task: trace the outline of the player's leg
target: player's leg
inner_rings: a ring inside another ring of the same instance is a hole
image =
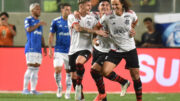
[[[110,51],[108,55],[105,59],[106,60],[103,65],[103,74],[107,79],[117,82],[121,84],[121,94],[119,95],[124,96],[126,92],[126,91],[130,84],[130,82],[114,72],[113,70],[119,63],[122,59],[123,57],[121,53],[113,52],[115,51]]]
[[[139,73],[139,63],[136,49],[132,50],[127,53],[127,57],[125,58],[126,62],[126,68],[129,69],[131,76],[132,79],[134,84],[134,88],[136,95],[136,97],[137,101],[142,101],[142,84]]]
[[[84,50],[80,52],[76,60],[76,66],[77,74],[77,78],[75,92],[75,98],[76,100],[80,100],[82,97],[82,90],[83,92],[82,87],[82,81],[84,73],[85,70],[84,65],[86,62],[87,61],[88,61],[91,55],[91,52],[87,50]]]
[[[62,77],[61,76],[61,69],[62,71],[63,62],[64,62],[62,58],[63,58],[60,53],[56,52],[54,54],[54,58],[53,62],[55,70],[54,77],[58,88],[57,89],[57,93],[56,94],[58,98],[61,98],[62,96],[62,86],[61,81]]]
[[[102,66],[104,62],[105,56],[108,54],[97,51],[99,50],[94,49],[93,54],[92,67],[90,72],[92,77],[95,82],[99,93],[94,100],[95,101],[100,101],[98,100],[107,101],[105,90],[104,82],[102,72]]]
[[[70,95],[72,83],[71,77],[70,68],[69,64],[68,57],[65,53],[64,56],[64,65],[66,72],[66,88],[65,99],[70,99]]]
[[[33,69],[30,81],[31,83],[31,94],[42,94],[36,91],[37,81],[38,83],[38,77],[39,67],[42,61],[42,54],[38,53],[31,53],[33,54],[32,57],[33,55],[33,60],[32,64],[28,64],[34,67],[33,68]]]

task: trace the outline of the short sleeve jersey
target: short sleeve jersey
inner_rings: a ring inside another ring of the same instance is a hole
[[[111,40],[108,38],[110,37],[105,37],[97,35],[96,39],[97,38],[99,42],[99,43],[98,47],[97,45],[92,46],[99,51],[106,53],[108,53],[110,49],[111,44],[110,46]],[[99,22],[100,19],[100,15],[99,14],[95,12],[91,12],[91,15],[95,17]],[[103,24],[101,27],[101,29],[107,31],[108,33],[108,29],[107,26]]]
[[[41,40],[42,41],[43,28],[44,27],[40,26],[36,29],[30,32],[29,33],[26,29],[29,27],[35,26],[36,24],[40,22],[40,20],[38,19],[36,19],[31,16],[30,16],[26,18],[25,18],[24,23],[27,39],[27,41],[25,47],[25,53],[30,52],[42,53],[41,49],[42,47],[41,42],[42,44]]]
[[[70,42],[70,36],[68,26],[67,20],[64,20],[62,16],[60,17],[59,17],[53,20],[51,24],[50,31],[51,33],[56,34],[56,39],[55,52],[67,53],[69,52]]]
[[[91,29],[97,24],[97,21],[93,16],[89,15],[84,16],[86,17],[81,17],[81,19],[80,20],[76,19],[74,15],[72,14],[68,16],[68,25],[71,35],[71,43],[69,53],[69,55],[71,55],[78,51],[85,50],[93,51],[92,50],[92,34],[91,34],[84,32],[77,32],[73,27],[74,24],[78,24],[82,27],[88,28]]]
[[[124,52],[129,51],[136,48],[134,38],[132,37],[130,37],[130,32],[132,28],[132,24],[137,21],[137,17],[134,11],[131,10],[127,12],[122,12],[124,13],[120,16],[116,15],[114,12],[111,14],[107,15],[103,15],[103,16],[99,21],[100,24],[104,24],[107,25],[110,32],[110,37],[114,44],[113,44],[115,48],[117,51],[118,52]]]

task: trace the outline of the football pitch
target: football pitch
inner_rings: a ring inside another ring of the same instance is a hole
[[[65,100],[64,96],[61,97],[63,98],[58,99],[55,94],[49,93],[51,94],[46,93],[41,95],[26,95],[10,93],[0,93],[0,101],[70,101],[74,101],[74,94],[71,94],[71,99],[67,100]],[[143,101],[180,101],[180,93],[172,93],[162,94],[154,93],[156,94],[150,93],[146,93],[148,94],[143,94]],[[135,96],[135,94],[126,94],[125,96],[121,97],[120,98],[119,94],[108,94],[107,97],[108,101],[136,101]],[[85,101],[93,101],[94,97],[95,99],[96,94],[85,94]]]

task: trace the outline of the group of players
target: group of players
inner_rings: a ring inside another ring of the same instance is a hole
[[[120,62],[124,58],[126,62],[126,67],[130,72],[133,82],[137,101],[142,101],[142,85],[139,74],[139,67],[137,53],[133,36],[136,34],[134,28],[137,23],[137,17],[134,11],[129,9],[130,5],[127,0],[100,0],[98,8],[99,12],[91,12],[91,0],[78,0],[78,5],[79,9],[71,15],[71,6],[68,4],[61,4],[61,16],[53,20],[51,25],[49,37],[49,58],[53,57],[52,47],[55,33],[56,35],[56,43],[54,51],[54,63],[55,72],[54,76],[58,87],[57,94],[58,99],[62,96],[61,71],[63,64],[66,70],[66,89],[65,98],[68,99],[70,98],[71,85],[73,84],[75,91],[75,101],[84,101],[84,98],[82,81],[85,69],[84,65],[90,58],[92,53],[93,55],[92,66],[91,71],[91,75],[95,82],[98,90],[98,94],[94,101],[107,101],[103,77],[108,79],[119,83],[121,87],[121,96],[125,95],[126,91],[130,84],[130,82],[117,74],[113,70]],[[45,55],[47,54],[46,48],[44,42],[42,27],[47,24],[43,21],[39,21],[40,11],[40,6],[38,3],[30,4],[30,9],[31,15],[25,19],[25,28],[27,36],[27,42],[25,48],[26,59],[28,67],[25,74],[24,79],[24,83],[23,94],[41,94],[35,90],[37,83],[39,67],[42,61],[42,57],[41,46],[43,46]],[[31,83],[31,91],[28,90],[28,86],[29,80]]]

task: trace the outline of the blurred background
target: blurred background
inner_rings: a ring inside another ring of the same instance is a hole
[[[36,2],[40,3],[42,11],[41,18],[39,19],[43,20],[47,22],[47,26],[44,27],[44,36],[47,41],[48,37],[48,36],[50,24],[52,20],[53,19],[59,16],[60,16],[59,7],[58,5],[62,3],[68,2],[69,3],[72,5],[72,11],[77,10],[77,0],[0,0],[0,10],[1,12],[5,11],[9,13],[10,16],[9,21],[10,23],[15,25],[17,30],[17,34],[14,38],[14,46],[24,46],[26,41],[26,35],[24,29],[24,21],[25,17],[29,16],[29,5],[32,3]],[[137,13],[139,22],[137,27],[136,28],[137,36],[136,34],[135,39],[137,42],[141,42],[141,38],[143,33],[147,30],[145,27],[143,23],[143,19],[146,17],[150,17],[153,19],[156,14],[176,14],[180,13],[180,6],[177,6],[180,4],[180,0],[129,0],[132,4],[132,5],[131,9],[135,11]],[[91,0],[94,7],[93,8],[94,11],[97,11],[98,0]],[[143,3],[145,1],[148,3]],[[47,44],[48,40],[47,42],[46,40],[46,46]]]

